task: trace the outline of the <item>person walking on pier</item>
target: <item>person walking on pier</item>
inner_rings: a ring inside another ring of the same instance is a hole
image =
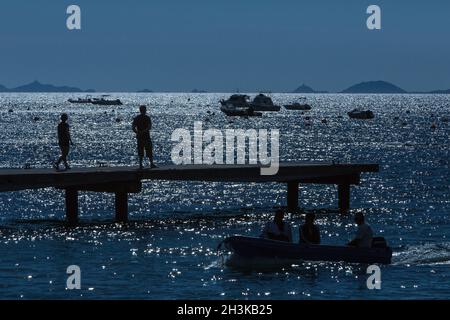
[[[61,121],[58,125],[57,129],[58,137],[58,144],[61,151],[61,156],[53,164],[55,169],[59,171],[59,166],[62,161],[66,170],[71,169],[67,161],[67,157],[69,153],[71,144],[73,147],[73,143],[70,135],[69,126],[67,122],[69,116],[64,112],[61,116]]]
[[[136,135],[137,141],[137,145],[139,160],[139,168],[143,170],[143,165],[144,151],[149,159],[151,168],[155,168],[156,166],[153,161],[152,142],[150,136],[151,125],[151,120],[147,114],[147,109],[145,105],[141,105],[139,109],[140,111],[140,115],[136,116],[133,121],[132,128]]]
[[[292,242],[292,231],[291,227],[289,223],[284,221],[284,210],[278,209],[275,214],[274,220],[266,224],[260,237],[268,239],[288,242]]]

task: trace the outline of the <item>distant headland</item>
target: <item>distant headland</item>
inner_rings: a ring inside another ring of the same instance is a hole
[[[292,93],[329,93],[326,91],[317,91],[308,86],[304,84],[302,84],[302,85],[295,89]]]
[[[63,92],[61,93],[68,92],[84,92],[89,93],[96,92],[93,89],[83,90],[79,88],[66,86],[57,86],[50,84],[43,84],[36,80],[28,84],[9,89],[4,86],[0,85],[0,92]]]
[[[384,81],[369,81],[367,82],[362,82],[354,85],[342,91],[341,93],[377,93],[402,94],[407,93],[405,90],[391,83]]]
[[[332,92],[321,90],[317,90],[306,84],[301,85],[292,91],[285,91],[290,93],[309,94],[341,93],[348,94],[450,94],[450,89],[426,91],[407,91],[396,85],[386,81],[377,80],[379,81],[365,81],[351,86],[339,92]],[[97,92],[93,89],[84,90],[76,87],[68,86],[58,86],[51,84],[44,84],[36,80],[30,83],[13,88],[8,88],[0,84],[0,92],[38,92],[61,93],[92,93]],[[131,92],[143,93],[164,92],[175,92],[170,90],[156,91],[148,89],[143,89],[138,91],[128,91]],[[190,93],[206,93],[209,91],[197,89],[192,89]],[[225,91],[212,91],[215,92],[225,92],[227,93],[231,91],[223,90]],[[126,90],[118,90],[124,92],[129,92]]]
[[[425,92],[409,92],[403,89],[398,86],[386,81],[377,80],[379,81],[368,81],[359,83],[351,86],[337,93],[354,94],[414,94],[418,93],[425,94],[450,94],[450,90],[436,90]],[[329,93],[326,91],[317,91],[304,84],[290,93]]]

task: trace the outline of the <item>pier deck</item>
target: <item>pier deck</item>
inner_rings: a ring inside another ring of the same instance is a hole
[[[197,181],[222,182],[275,182],[287,184],[287,205],[290,210],[298,207],[298,187],[300,183],[333,184],[338,185],[339,201],[339,208],[343,211],[349,210],[350,192],[350,185],[359,184],[361,172],[379,172],[379,164],[341,164],[319,163],[280,163],[277,175],[260,175],[260,165],[196,165],[162,166],[158,168],[140,170],[136,167],[106,167],[76,168],[66,171],[56,171],[52,169],[0,169],[0,192],[45,188],[52,187],[66,190],[66,212],[69,222],[76,222],[78,215],[78,191],[112,192],[116,194],[116,220],[127,221],[127,201],[128,193],[140,193],[142,180]]]

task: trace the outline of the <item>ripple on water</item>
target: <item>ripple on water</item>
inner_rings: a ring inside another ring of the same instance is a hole
[[[181,127],[193,130],[193,121],[204,120],[203,128],[279,128],[281,133],[280,156],[283,161],[307,161],[376,162],[381,164],[380,173],[363,175],[361,185],[352,189],[352,212],[363,211],[376,233],[385,236],[394,250],[393,265],[382,267],[382,290],[374,292],[365,289],[366,271],[360,266],[344,264],[294,264],[261,269],[230,268],[223,264],[215,249],[224,237],[235,234],[258,235],[274,208],[285,204],[285,186],[277,184],[146,182],[142,193],[130,196],[130,225],[110,223],[114,211],[112,194],[80,193],[81,226],[68,229],[64,224],[64,200],[62,192],[49,189],[0,194],[0,270],[1,298],[228,298],[262,299],[391,298],[448,298],[450,294],[449,248],[450,218],[449,124],[439,120],[450,112],[450,100],[444,95],[306,95],[313,109],[305,114],[284,110],[258,118],[229,120],[218,111],[218,101],[228,94],[113,94],[126,103],[119,107],[90,107],[67,104],[67,94],[26,94],[0,93],[0,167],[48,167],[58,152],[55,142],[55,129],[60,113],[68,112],[76,146],[71,153],[72,166],[97,166],[99,159],[111,166],[135,164],[135,141],[129,126],[139,104],[149,104],[153,122],[152,134],[157,163],[170,164],[171,131]],[[336,211],[336,187],[309,185],[301,187],[301,205],[316,213],[324,243],[344,243],[351,238],[354,229],[351,216],[340,216]],[[65,291],[66,267],[75,263],[82,268],[84,290],[80,292]],[[374,110],[375,119],[368,121],[350,120],[345,113],[356,107]],[[272,94],[274,101],[282,105],[299,97],[291,94]],[[288,217],[294,227],[294,238],[298,240],[298,226],[303,222],[300,214]],[[436,130],[429,129],[433,122],[437,124]]]

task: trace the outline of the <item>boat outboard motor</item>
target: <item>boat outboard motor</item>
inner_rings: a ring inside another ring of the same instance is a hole
[[[374,237],[372,240],[372,248],[386,248],[388,247],[387,242],[384,237]]]

